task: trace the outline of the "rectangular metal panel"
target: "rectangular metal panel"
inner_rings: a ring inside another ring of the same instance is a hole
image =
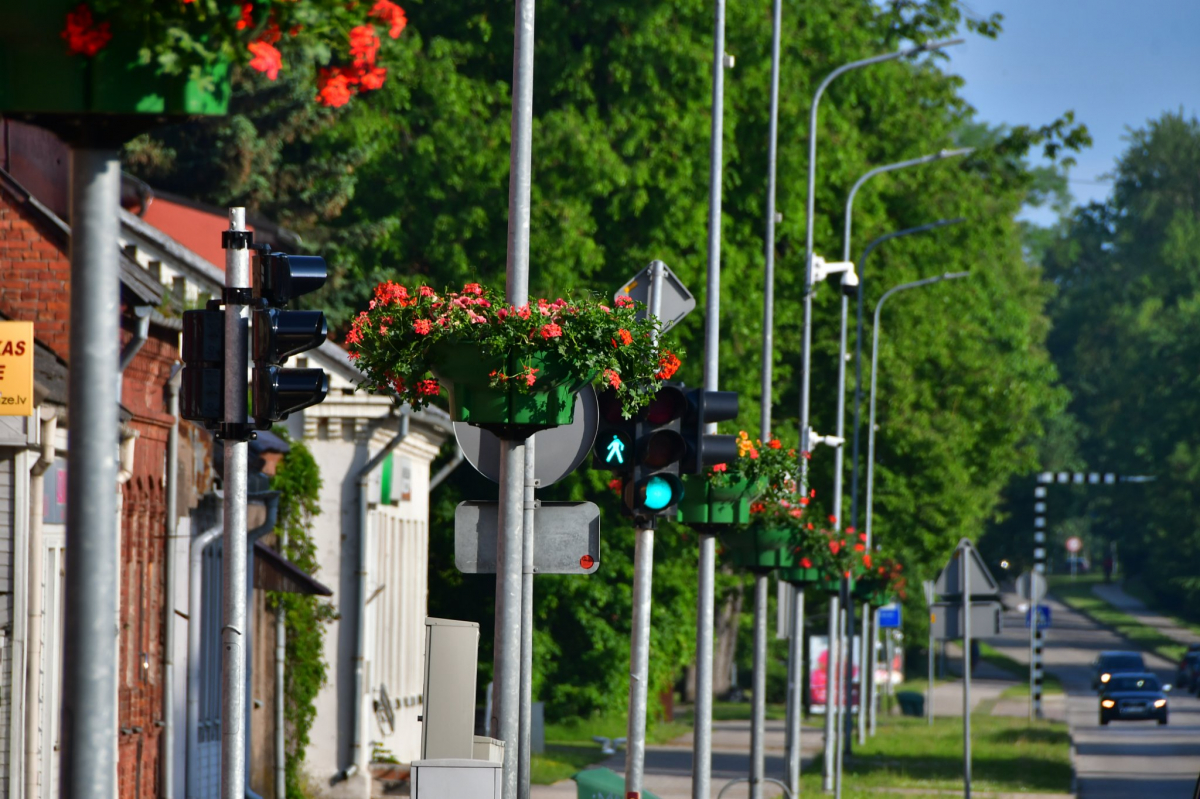
[[[962,623],[962,605],[958,602],[952,603],[934,603],[931,608],[931,626],[933,630],[933,637],[938,640],[957,640],[963,638]],[[971,628],[972,638],[989,638],[999,636],[1002,631],[1002,619],[1003,607],[999,601],[973,602],[971,606]]]
[[[598,507],[592,502],[540,502],[534,512],[535,522],[534,573],[587,574],[595,572],[599,566],[600,520]],[[469,501],[458,504],[455,516],[455,564],[462,573],[496,573],[496,543],[499,524],[498,503],[493,501]]]
[[[478,655],[479,625],[473,622],[426,618],[426,637],[424,699],[422,730],[422,759],[473,759],[477,659]]]

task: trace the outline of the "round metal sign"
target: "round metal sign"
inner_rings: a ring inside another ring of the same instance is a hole
[[[578,468],[591,451],[598,430],[598,404],[596,392],[592,386],[588,385],[577,393],[572,424],[541,430],[529,439],[535,442],[535,480],[537,487],[545,487],[557,482]],[[491,432],[465,422],[454,422],[453,427],[456,438],[466,458],[476,470],[494,482],[499,482],[500,439]]]
[[[1082,550],[1082,541],[1078,536],[1073,536],[1066,539],[1065,546],[1067,551],[1073,554]]]

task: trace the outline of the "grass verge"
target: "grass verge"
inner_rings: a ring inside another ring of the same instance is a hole
[[[624,713],[570,720],[546,724],[546,752],[533,755],[531,763],[531,782],[535,784],[551,784],[567,778],[586,767],[606,759],[599,744],[592,740],[593,736],[601,736],[613,739],[627,735],[627,719]],[[690,732],[692,727],[690,715],[677,714],[677,720],[670,722],[652,722],[647,728],[647,744],[660,744]]]
[[[924,719],[895,717],[881,720],[878,734],[863,746],[856,746],[852,757],[845,761],[844,799],[875,796],[885,788],[941,790],[962,788],[962,720],[936,717],[931,728]],[[1020,718],[984,716],[972,713],[972,788],[980,791],[1019,792],[1069,792],[1071,779],[1070,736],[1066,724],[1046,721],[1031,724]],[[814,764],[803,776],[803,787],[814,795],[820,792],[820,768]]]
[[[1016,685],[1007,688],[1001,695],[1001,699],[1025,697],[1029,695],[1029,667],[1002,653],[985,643],[980,642],[980,656],[982,660],[994,667],[1003,671],[1019,681]],[[1051,673],[1045,672],[1043,682],[1043,695],[1058,694],[1063,693],[1062,685],[1058,677]]]
[[[1179,662],[1186,650],[1186,646],[1170,638],[1131,615],[1111,605],[1093,593],[1092,587],[1101,580],[1098,576],[1082,575],[1073,580],[1066,576],[1054,576],[1049,578],[1049,587],[1054,596],[1068,606],[1088,616],[1098,623],[1108,627],[1138,647],[1152,652],[1172,662]]]

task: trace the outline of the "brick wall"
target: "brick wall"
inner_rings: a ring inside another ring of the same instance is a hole
[[[34,321],[35,336],[62,358],[69,360],[68,329],[69,264],[61,234],[26,216],[9,195],[0,190],[0,312],[13,319]]]

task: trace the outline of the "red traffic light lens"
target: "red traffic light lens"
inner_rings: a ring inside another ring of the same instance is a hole
[[[688,406],[686,395],[678,388],[671,386],[664,386],[657,392],[644,411],[644,419],[652,424],[664,424],[680,418],[684,415]]]

